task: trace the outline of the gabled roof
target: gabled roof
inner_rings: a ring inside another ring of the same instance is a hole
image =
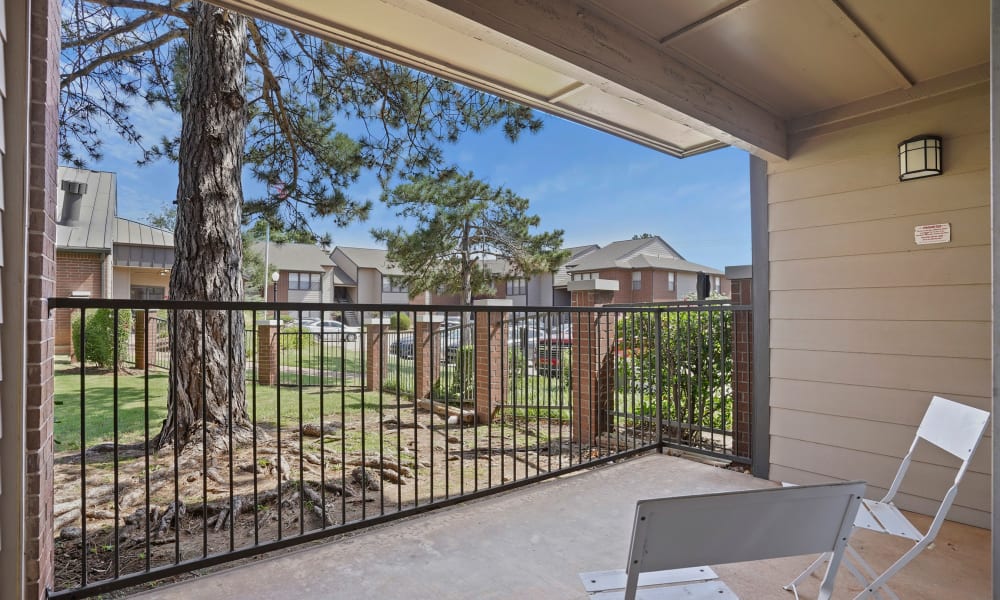
[[[553,277],[553,287],[557,287],[566,286],[570,280],[568,272],[568,265],[575,263],[587,254],[588,254],[601,248],[596,244],[587,245],[567,248],[571,256],[557,270]]]
[[[116,216],[114,223],[114,229],[113,240],[114,244],[141,246],[164,247],[174,248],[174,237],[173,232]]]
[[[569,271],[582,271],[615,268],[618,262],[639,253],[667,256],[683,260],[683,257],[659,236],[648,238],[616,241],[608,245],[581,256],[578,260],[572,260],[566,264]]]
[[[368,268],[375,269],[384,275],[404,275],[403,271],[396,266],[391,264],[387,260],[387,250],[375,248],[359,248],[355,247],[337,246],[334,251],[339,250],[359,268]]]
[[[114,173],[93,171],[59,166],[56,205],[56,246],[60,249],[111,252],[113,240],[114,219],[116,208],[116,177]]]
[[[631,270],[648,268],[692,272],[702,272],[721,275],[722,271],[714,268],[687,261],[659,236],[648,238],[616,241],[604,247],[585,252],[567,262],[566,270],[570,273],[602,270],[618,268]],[[565,285],[569,277],[567,273],[563,281],[554,285]]]
[[[618,261],[617,266],[628,269],[644,269],[648,268],[690,272],[704,272],[708,274],[720,275],[724,274],[721,270],[680,259],[667,257],[639,254],[631,258],[623,261]]]
[[[309,272],[324,272],[326,267],[334,267],[334,263],[324,249],[316,245],[301,243],[279,243],[271,242],[268,254],[268,262],[279,270]],[[257,242],[253,244],[253,249],[263,257],[265,253],[265,242]]]

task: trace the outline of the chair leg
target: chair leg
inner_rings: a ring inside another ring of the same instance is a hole
[[[930,543],[925,537],[924,539],[904,554],[884,572],[871,580],[866,589],[856,596],[854,600],[859,600],[876,595],[880,592],[885,592],[894,600],[899,600],[897,595],[889,588],[886,582],[925,548]],[[855,552],[858,559],[871,571],[871,567]]]
[[[828,552],[820,555],[816,560],[791,582],[783,587],[786,591],[792,591],[798,598],[797,594],[796,587],[805,581],[810,576],[818,571],[821,566],[831,558],[832,554]]]
[[[624,600],[635,600],[638,586],[638,581],[640,573],[638,565],[629,565],[627,572],[626,586],[624,592]]]

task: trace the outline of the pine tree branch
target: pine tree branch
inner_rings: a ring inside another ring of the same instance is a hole
[[[68,49],[95,44],[124,33],[129,33],[154,20],[165,17],[175,15],[157,11],[150,10],[147,14],[118,26],[108,29],[102,30],[95,34],[88,37],[76,39],[64,39],[62,43],[62,49]],[[190,2],[190,0],[176,0],[170,4],[178,7]]]
[[[90,74],[99,67],[125,59],[132,56],[156,49],[173,40],[185,36],[185,31],[181,29],[174,29],[162,35],[147,42],[115,52],[102,55],[79,69],[64,76],[60,83],[60,88],[66,88],[75,81]]]
[[[181,1],[173,0],[166,5],[140,0],[88,0],[95,4],[111,8],[121,8],[146,11],[155,13],[166,16],[170,16],[178,18],[190,23],[191,18],[190,14],[185,11],[179,9],[180,5],[186,4],[191,0],[185,0]]]
[[[251,19],[248,23],[248,31],[258,52],[247,51],[247,55],[260,67],[264,80],[262,96],[272,116],[289,146],[292,170],[292,185],[297,185],[299,174],[299,162],[297,141],[284,99],[281,93],[281,87],[268,62],[267,48],[255,21]]]

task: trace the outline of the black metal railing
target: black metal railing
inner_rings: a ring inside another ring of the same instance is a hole
[[[717,302],[593,308],[473,307],[148,301],[55,298],[48,304],[55,310],[78,310],[81,364],[57,359],[55,500],[57,580],[53,598],[85,597],[355,529],[642,452],[674,445],[745,463],[750,457],[738,455],[735,399],[741,364],[736,350],[742,334],[737,315],[749,316],[749,307]],[[166,338],[166,358],[123,367],[136,352],[158,344]],[[134,323],[158,310],[157,335],[135,336]],[[359,327],[345,325],[350,310],[367,317]],[[317,310],[325,319],[308,323],[302,315]]]

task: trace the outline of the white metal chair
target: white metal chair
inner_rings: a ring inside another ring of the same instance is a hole
[[[935,539],[956,496],[960,482],[985,431],[989,418],[989,412],[934,396],[920,424],[914,440],[905,456],[885,497],[880,500],[864,500],[853,526],[910,540],[916,543],[882,574],[878,573],[848,544],[845,566],[865,588],[854,599],[887,597],[898,600],[898,596],[887,586],[887,581],[908,563]],[[922,439],[957,457],[961,462],[953,483],[945,495],[926,533],[921,533],[892,502],[904,478],[918,443]],[[796,588],[830,557],[825,553],[785,588],[798,596]]]
[[[643,600],[696,599],[729,600],[737,597],[707,565],[751,561],[829,551],[831,559],[821,587],[820,600],[830,599],[836,573],[856,514],[863,498],[865,486],[863,482],[781,488],[645,500],[637,502],[627,570],[584,573],[580,576],[592,600],[635,599]]]

